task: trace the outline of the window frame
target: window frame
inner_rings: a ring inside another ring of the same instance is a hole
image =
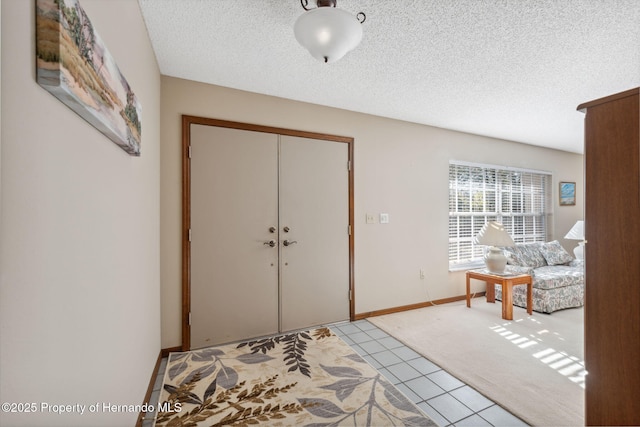
[[[484,247],[472,241],[486,221],[497,221],[503,223],[516,243],[548,241],[552,216],[552,172],[545,171],[461,161],[450,160],[448,169],[449,173],[449,218],[448,222],[449,240],[449,271],[457,271],[484,267],[483,259]],[[461,167],[468,175],[466,180],[460,180]]]

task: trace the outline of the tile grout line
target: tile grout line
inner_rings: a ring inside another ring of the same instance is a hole
[[[413,350],[378,328],[365,319],[354,322],[337,323],[329,325],[339,337],[346,341],[356,352],[364,358],[387,379],[404,393],[408,390],[411,396],[407,396],[439,425],[444,426],[455,425],[460,422],[463,426],[467,420],[475,425],[501,426],[506,425],[515,425],[528,426],[524,422],[475,390]],[[425,372],[415,369],[420,375],[414,378],[407,378],[403,381],[387,368],[404,364],[411,366],[408,362],[422,360],[431,365],[431,371]],[[439,389],[436,393],[425,398],[417,393],[408,383],[422,378]],[[400,345],[393,347],[382,345],[383,350],[371,353],[361,345],[373,342],[377,343],[382,339],[390,337]],[[457,397],[453,393],[460,394],[469,390],[478,401],[485,401],[476,411],[470,406],[476,406]],[[428,377],[438,372],[442,372],[445,379],[456,382],[454,386],[446,387]],[[395,356],[392,363],[386,364],[381,362],[374,354],[389,352]],[[416,354],[406,358],[401,357],[393,351],[398,349],[407,349],[411,353]],[[445,400],[440,410],[431,404],[436,399]],[[372,339],[364,340],[360,332],[364,332]],[[368,333],[374,330],[377,338]],[[458,408],[451,409],[451,403]],[[356,340],[352,339],[352,335],[356,335]],[[441,413],[449,409],[449,413]]]

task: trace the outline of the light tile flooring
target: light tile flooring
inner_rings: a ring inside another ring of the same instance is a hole
[[[164,357],[161,361],[158,371],[153,390],[150,399],[149,403],[153,405],[154,409],[153,413],[147,413],[143,420],[142,427],[151,427],[154,425],[154,421],[157,411],[156,405],[158,404],[160,393],[168,358]]]
[[[528,425],[456,378],[366,320],[361,320],[354,322],[346,322],[329,325],[330,328],[415,403],[440,426],[526,426]],[[165,357],[161,362],[150,403],[157,405],[167,360]],[[153,425],[152,417],[156,414],[147,414],[142,427],[149,427]]]
[[[524,426],[528,425],[439,367],[366,320],[360,320],[355,322],[330,325],[331,329],[380,372],[428,415],[440,426]]]

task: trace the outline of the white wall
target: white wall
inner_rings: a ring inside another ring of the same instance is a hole
[[[112,403],[122,405],[142,403],[160,348],[159,185],[160,144],[159,140],[160,74],[136,0],[80,0],[85,10],[142,104],[142,157],[131,157],[36,83],[35,78],[35,0],[2,0],[2,103],[0,249],[0,402],[67,404]],[[100,414],[22,414],[0,413],[0,425],[93,426],[134,425],[138,413]]]
[[[335,109],[162,76],[162,172],[161,176],[162,248],[162,347],[166,348],[181,345],[181,114],[185,114],[279,127],[355,137],[355,274],[356,314],[428,301],[464,295],[464,274],[448,273],[448,162],[452,159],[551,171],[554,175],[554,212],[552,230],[556,238],[561,238],[582,214],[582,156],[574,154]],[[557,203],[557,181],[577,181],[578,203],[575,207],[559,207]],[[365,213],[379,214],[383,212],[390,214],[390,224],[365,224]],[[419,272],[422,267],[428,274],[422,281]],[[570,250],[573,245],[560,239]]]

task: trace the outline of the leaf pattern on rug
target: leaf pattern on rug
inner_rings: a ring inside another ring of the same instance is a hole
[[[205,349],[194,352],[188,352],[172,355],[172,365],[168,372],[168,376],[170,380],[174,380],[182,374],[195,362],[211,362],[213,363],[203,365],[191,370],[189,374],[181,380],[181,384],[191,383],[196,376],[195,383],[201,378],[207,377],[218,370],[216,377],[217,384],[224,388],[228,389],[233,387],[237,384],[238,378],[238,374],[233,368],[225,366],[221,358],[226,355],[223,351],[216,349]],[[252,363],[248,360],[246,363]]]
[[[166,384],[164,389],[170,393],[167,401],[174,408],[176,402],[183,404],[187,403],[197,405],[189,411],[181,415],[177,415],[173,412],[159,412],[156,424],[167,423],[166,426],[181,426],[185,427],[194,426],[214,416],[225,413],[227,414],[212,426],[256,424],[274,419],[286,418],[284,414],[295,414],[303,411],[303,405],[294,403],[282,404],[278,403],[274,404],[268,403],[263,406],[266,400],[276,399],[281,393],[286,393],[297,384],[292,383],[282,387],[274,387],[277,375],[257,384],[249,389],[244,381],[229,389],[222,391],[213,399],[216,388],[216,381],[212,382],[205,392],[202,400],[191,391],[199,379],[195,376],[187,383],[177,388]],[[252,407],[253,404],[260,404],[256,407]]]
[[[311,377],[309,365],[303,355],[307,349],[307,341],[311,341],[314,339],[309,335],[309,331],[293,333],[279,336],[266,338],[242,343],[237,346],[238,349],[248,345],[251,349],[253,355],[261,352],[265,354],[275,348],[277,344],[285,343],[284,352],[285,356],[283,360],[289,368],[289,373],[298,370],[307,377]],[[316,341],[331,336],[330,328],[317,328],[313,333]]]
[[[370,413],[374,408],[381,412],[388,418],[390,425],[424,425],[425,420],[421,413],[414,405],[409,403],[405,396],[378,373],[373,376],[363,376],[362,372],[352,367],[336,366],[329,367],[320,365],[323,370],[334,377],[343,378],[331,384],[325,385],[320,388],[334,391],[337,399],[342,402],[360,387],[368,387],[367,392],[369,399],[365,401],[358,407],[348,412],[341,409],[331,402],[324,399],[297,399],[302,403],[306,410],[319,417],[326,418],[338,418],[327,424],[313,424],[314,426],[327,425],[339,425],[348,418],[355,418],[355,414],[364,409]],[[377,384],[382,385],[384,395],[387,401],[396,408],[416,414],[408,417],[398,417],[379,404],[376,394]]]
[[[157,413],[156,426],[205,426],[287,425],[334,426],[345,424],[360,425],[387,425],[428,426],[436,425],[399,391],[327,327],[314,330],[287,334],[274,337],[246,342],[238,345],[228,345],[181,353],[173,353],[169,356],[159,403],[168,411]]]

